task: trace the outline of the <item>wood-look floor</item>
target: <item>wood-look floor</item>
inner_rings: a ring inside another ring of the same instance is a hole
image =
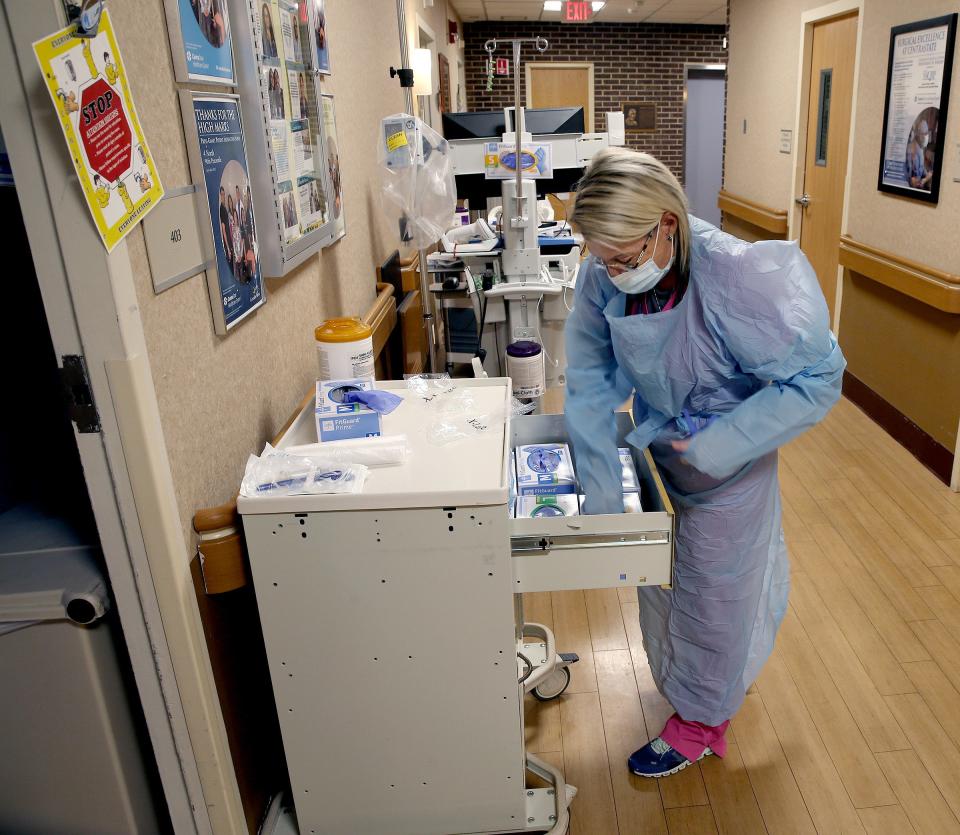
[[[569,691],[556,702],[541,704],[527,697],[527,747],[563,768],[567,781],[580,789],[571,809],[573,835],[691,835],[695,833],[871,833],[960,834],[960,500],[848,401],[842,401],[824,423],[781,451],[781,473],[785,531],[793,568],[790,606],[772,656],[732,722],[726,759],[712,757],[660,782],[632,777],[624,767],[628,754],[658,732],[671,711],[652,682],[642,646],[636,596],[632,589],[525,594],[525,619],[553,627],[560,650],[580,653]]]

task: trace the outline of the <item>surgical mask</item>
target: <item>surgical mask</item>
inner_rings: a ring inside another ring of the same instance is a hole
[[[919,142],[920,146],[925,149],[929,143],[929,135],[922,135],[922,136]]]
[[[671,255],[667,265],[661,268],[656,263],[653,256],[656,252],[659,240],[660,228],[658,224],[656,240],[649,259],[637,267],[614,276],[608,273],[611,281],[621,292],[629,294],[638,294],[646,292],[656,286],[668,273],[672,267],[675,257],[675,250],[672,237],[667,236],[671,243]]]

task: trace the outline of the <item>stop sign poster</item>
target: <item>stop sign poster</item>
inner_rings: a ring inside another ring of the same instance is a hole
[[[56,109],[85,198],[99,233],[108,251],[112,250],[162,198],[164,193],[133,104],[123,63],[117,45],[108,11],[104,9],[97,35],[93,38],[76,38],[74,25],[34,43],[34,50]]]

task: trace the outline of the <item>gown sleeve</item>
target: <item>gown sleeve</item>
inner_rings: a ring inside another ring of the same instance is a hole
[[[582,280],[577,286],[574,311],[567,320],[565,335],[568,363],[565,413],[568,432],[573,444],[579,482],[586,499],[583,511],[588,514],[614,514],[623,512],[621,466],[618,458],[615,411],[631,394],[633,388],[618,368],[613,351],[608,324],[603,312],[608,300],[601,285],[603,279],[593,267],[586,270]]]
[[[745,373],[752,375],[766,385],[694,437],[684,457],[690,465],[715,478],[727,477],[755,459],[780,447],[820,421],[840,398],[845,359],[830,329],[827,306],[812,266],[795,243],[761,242],[745,248],[730,284],[714,289],[706,313],[707,321]]]

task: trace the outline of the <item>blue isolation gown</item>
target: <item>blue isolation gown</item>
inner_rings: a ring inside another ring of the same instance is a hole
[[[623,511],[614,412],[633,392],[635,429],[627,439],[637,449],[650,448],[677,511],[676,559],[673,589],[638,588],[644,643],[656,685],[683,719],[715,726],[732,717],[769,655],[788,603],[789,567],[782,532],[776,449],[820,421],[839,398],[845,360],[829,328],[828,309],[813,269],[795,242],[771,241],[747,244],[691,216],[690,275],[686,293],[674,308],[657,314],[625,316],[627,297],[616,289],[598,260],[585,264],[577,287],[575,309],[566,326],[567,378],[566,418],[589,515]],[[675,453],[671,440],[692,439],[686,453]]]

